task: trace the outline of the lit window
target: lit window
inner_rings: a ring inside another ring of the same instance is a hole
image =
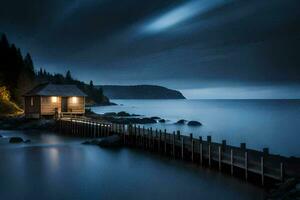
[[[30,105],[33,106],[34,104],[34,98],[32,96],[30,99]]]
[[[77,102],[77,97],[72,97],[72,103],[76,104]]]
[[[53,103],[56,103],[57,101],[57,97],[54,96],[51,98]]]

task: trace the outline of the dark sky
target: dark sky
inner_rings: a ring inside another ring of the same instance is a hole
[[[197,89],[217,88],[224,92],[222,88],[251,87],[275,88],[297,88],[300,84],[300,0],[161,0],[28,0],[1,0],[0,13],[0,32],[5,32],[12,41],[22,48],[24,52],[28,51],[32,54],[36,67],[42,67],[52,72],[63,72],[70,69],[75,77],[85,81],[94,80],[94,84],[160,84],[173,88],[184,89],[197,95]],[[299,90],[295,89],[291,93],[297,91],[300,98]]]

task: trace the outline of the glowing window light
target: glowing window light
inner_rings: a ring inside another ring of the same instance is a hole
[[[51,98],[52,102],[55,103],[57,102],[57,98],[58,97],[54,96],[52,97]]]
[[[77,97],[72,97],[72,103],[76,104],[78,100]]]

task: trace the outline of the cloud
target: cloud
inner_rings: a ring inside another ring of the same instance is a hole
[[[85,80],[94,79],[94,83],[114,84],[121,81],[125,84],[133,81],[136,83],[162,83],[169,86],[178,87],[183,83],[185,87],[193,88],[213,82],[219,84],[226,82],[233,82],[241,84],[250,82],[254,83],[259,82],[299,82],[300,60],[296,53],[300,51],[300,13],[298,9],[300,2],[296,0],[283,1],[279,0],[268,1],[254,0],[250,1],[232,0],[150,0],[100,0],[65,0],[46,0],[42,2],[38,0],[23,1],[11,0],[5,2],[0,8],[0,31],[7,33],[8,37],[25,51],[31,53],[37,67],[44,67],[52,71],[64,71],[69,68],[75,75]]]
[[[167,30],[168,29],[173,27],[194,17],[209,11],[210,10],[225,3],[229,3],[231,1],[219,0],[193,0],[179,6],[170,10],[156,18],[142,27],[142,32],[149,33],[156,33]]]

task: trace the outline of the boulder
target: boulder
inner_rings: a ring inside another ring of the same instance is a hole
[[[124,111],[120,111],[122,112],[118,112],[117,115],[118,116],[122,117],[126,117],[131,116],[130,114]]]
[[[201,126],[202,124],[200,122],[196,121],[189,121],[187,125],[190,126]]]
[[[185,124],[186,120],[182,119],[180,120],[179,120],[174,124],[178,124],[181,125]]]
[[[155,116],[153,117],[151,117],[151,119],[158,120],[162,118]]]
[[[20,137],[12,137],[9,139],[9,143],[22,143],[25,141]]]
[[[160,119],[159,122],[161,123],[165,123],[167,121],[164,119]]]
[[[139,124],[144,124],[157,123],[157,121],[153,119],[149,118],[143,118],[139,119]]]
[[[111,135],[113,136],[109,136],[104,138],[100,140],[98,145],[101,147],[117,147],[121,146],[122,142],[121,143],[122,139],[117,135]]]
[[[107,112],[102,115],[104,116],[116,116],[118,114],[115,112]]]

